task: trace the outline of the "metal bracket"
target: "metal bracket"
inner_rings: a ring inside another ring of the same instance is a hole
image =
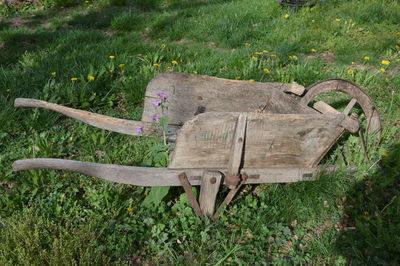
[[[203,214],[201,210],[198,202],[194,194],[193,195],[192,187],[188,180],[186,173],[182,172],[184,173],[179,174],[179,179],[184,189],[184,190],[188,197],[188,199],[191,204],[193,209],[194,209],[196,215],[200,217],[201,216],[203,216]]]

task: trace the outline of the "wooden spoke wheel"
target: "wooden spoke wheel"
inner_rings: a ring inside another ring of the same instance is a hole
[[[340,92],[349,95],[351,99],[343,110],[342,112],[337,111],[335,108],[322,101],[314,102],[313,108],[322,113],[341,113],[348,115],[350,114],[350,122],[353,122],[359,116],[350,113],[357,102],[365,116],[367,123],[364,130],[370,135],[375,135],[379,144],[380,143],[382,130],[381,125],[380,116],[371,99],[364,90],[364,89],[350,81],[342,79],[327,79],[313,84],[307,88],[305,94],[299,102],[303,105],[309,105],[312,100],[322,93],[333,92]],[[360,126],[358,130],[360,137],[360,141],[366,157],[368,157],[364,142],[363,132]],[[349,130],[352,131],[350,126]]]

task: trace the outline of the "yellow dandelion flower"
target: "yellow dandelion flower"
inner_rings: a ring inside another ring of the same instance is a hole
[[[388,60],[383,60],[382,59],[381,64],[385,65],[389,65],[390,63],[390,61]]]
[[[2,1],[0,1],[0,5],[3,5],[5,3]]]
[[[316,51],[318,50],[314,48],[313,47],[310,51],[314,53],[318,52]]]
[[[335,19],[336,22],[340,22],[342,20],[338,18]]]
[[[174,60],[173,60],[170,62],[174,65],[178,65],[178,61]]]
[[[257,60],[257,57],[256,56],[252,56],[251,59],[252,60]]]
[[[287,14],[284,14],[284,18],[287,19],[289,18],[289,14],[285,13]]]
[[[53,76],[56,76],[56,72],[51,72],[52,77]]]
[[[293,55],[294,56],[290,56],[288,57],[292,60],[296,60],[299,58],[297,56]]]
[[[272,54],[269,56],[273,57],[277,57],[277,55],[276,54]]]
[[[383,158],[384,157],[388,157],[389,155],[389,154],[385,152],[381,154]]]
[[[381,73],[382,72],[385,72],[387,70],[384,68],[380,68]]]
[[[160,67],[161,65],[161,63],[154,63],[153,66],[156,67]]]
[[[265,69],[264,67],[263,72],[267,74],[271,72],[270,69],[266,68]]]
[[[171,67],[167,67],[166,70],[167,72],[171,72],[172,70],[172,68]]]
[[[248,47],[252,45],[251,44],[246,42],[245,45],[246,46]]]
[[[370,60],[370,57],[369,56],[365,56],[364,59],[365,60]]]
[[[91,81],[95,79],[95,77],[91,75],[87,77],[89,78],[88,79]]]
[[[127,212],[131,213],[132,211],[133,213],[133,208],[129,207],[127,208]]]
[[[118,67],[123,68],[125,65],[126,64],[119,64]]]
[[[239,76],[235,76],[235,80],[240,80],[242,78]]]
[[[247,80],[250,82],[254,82],[256,80],[252,79]]]
[[[73,77],[72,76],[71,81],[77,81],[79,79],[75,77]]]
[[[260,52],[255,52],[256,55],[262,55],[264,53]]]
[[[113,56],[109,56],[109,59],[115,59],[117,57]]]
[[[349,69],[348,68],[347,73],[351,75],[352,74],[354,74],[354,70],[353,69]]]
[[[269,53],[269,51],[267,50],[263,50],[262,53],[265,54]]]
[[[397,35],[400,35],[400,32],[396,32]]]

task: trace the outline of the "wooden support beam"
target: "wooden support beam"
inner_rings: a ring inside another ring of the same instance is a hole
[[[349,114],[351,110],[357,102],[358,101],[354,98],[351,99],[351,100],[345,108],[343,112],[342,112],[343,114],[347,115]]]
[[[232,143],[228,165],[228,173],[225,181],[229,186],[230,190],[234,188],[240,183],[239,170],[242,162],[243,154],[243,149],[245,141],[245,137],[247,122],[247,116],[243,114],[239,114],[236,125],[235,132]]]
[[[218,193],[222,177],[221,173],[217,171],[205,171],[202,177],[201,184],[200,195],[199,199],[200,207],[204,215],[211,216],[214,214],[215,203],[217,194]]]

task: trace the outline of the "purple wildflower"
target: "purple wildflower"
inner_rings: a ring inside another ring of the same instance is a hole
[[[166,115],[154,115],[151,117],[153,121],[159,121],[160,118],[166,117]]]
[[[137,128],[137,133],[143,133],[144,126],[141,126]]]
[[[158,106],[162,103],[161,102],[157,100],[154,100],[152,103],[153,105]]]
[[[160,93],[157,93],[157,95],[159,98],[165,100],[163,99],[167,99],[167,94],[162,92],[158,92]]]

